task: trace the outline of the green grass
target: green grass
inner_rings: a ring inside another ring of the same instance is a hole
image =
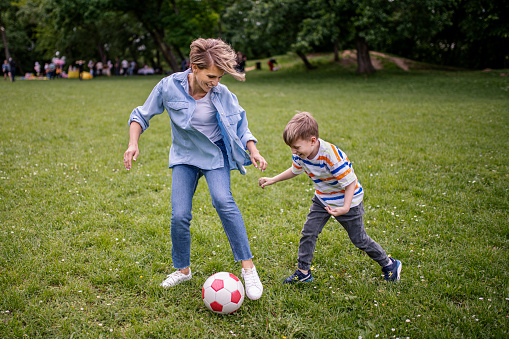
[[[281,139],[284,126],[297,110],[312,112],[319,122],[321,137],[335,144],[348,154],[365,189],[366,232],[404,265],[400,284],[386,284],[380,277],[380,267],[352,245],[338,223],[331,219],[319,239],[314,260],[314,283],[302,286],[282,286],[281,281],[295,269],[298,241],[312,195],[310,180],[303,176],[260,190],[256,181],[262,175],[250,166],[247,176],[232,174],[232,191],[244,217],[256,263],[266,290],[260,301],[247,301],[234,315],[220,316],[207,311],[201,300],[201,286],[208,276],[220,270],[240,274],[210,199],[205,181],[200,183],[194,201],[192,264],[194,279],[167,291],[157,286],[172,269],[169,232],[171,172],[167,167],[171,125],[166,114],[155,117],[140,141],[141,156],[131,172],[124,171],[121,158],[128,144],[127,118],[134,107],[142,104],[160,77],[106,78],[87,81],[68,80],[0,82],[0,320],[0,337],[119,338],[217,337],[294,338],[366,338],[509,337],[509,78],[477,71],[459,72],[387,69],[370,76],[355,75],[355,68],[345,68],[329,63],[327,57],[312,60],[322,67],[308,72],[291,56],[281,56],[282,71],[270,73],[266,70],[249,72],[245,84],[226,76],[224,80],[248,113],[250,126],[269,165],[265,175],[274,175],[291,166],[291,152]]]

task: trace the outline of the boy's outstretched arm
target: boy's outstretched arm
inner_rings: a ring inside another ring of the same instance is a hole
[[[341,207],[331,208],[330,206],[326,206],[325,208],[329,214],[333,215],[334,216],[339,216],[345,214],[350,210],[351,204],[355,190],[356,184],[357,184],[357,180],[355,180],[355,181],[348,185],[345,189],[344,205]]]
[[[290,179],[298,175],[293,173],[292,168],[290,168],[285,171],[272,178],[264,177],[259,178],[259,187],[260,185],[262,189],[266,186],[271,185],[277,182]]]

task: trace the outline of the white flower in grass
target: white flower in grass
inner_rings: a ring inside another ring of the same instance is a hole
[[[412,321],[410,319],[406,319],[406,323],[410,323]]]

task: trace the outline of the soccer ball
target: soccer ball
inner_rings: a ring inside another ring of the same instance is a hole
[[[229,314],[235,312],[243,303],[245,295],[244,287],[241,281],[233,274],[226,272],[221,272],[211,275],[205,282],[202,289],[202,296],[204,303],[208,309],[216,313],[223,314]]]

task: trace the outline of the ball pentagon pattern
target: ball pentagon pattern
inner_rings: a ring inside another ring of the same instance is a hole
[[[202,298],[207,308],[213,312],[221,314],[229,314],[235,312],[242,305],[245,295],[244,287],[239,278],[232,274],[227,272],[220,272],[210,276],[205,282],[202,289]]]

